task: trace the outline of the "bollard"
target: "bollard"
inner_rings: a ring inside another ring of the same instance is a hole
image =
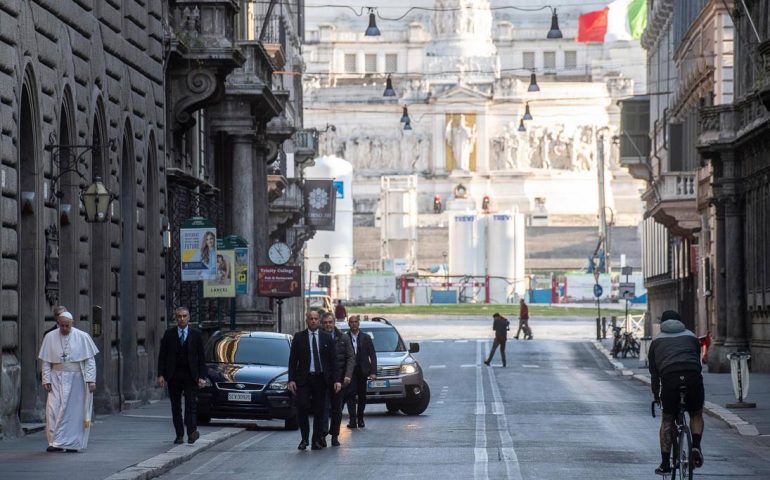
[[[601,321],[602,325],[602,338],[605,339],[607,338],[607,324],[606,317],[602,317]]]
[[[640,343],[640,353],[639,360],[644,366],[648,366],[648,351],[653,337],[645,336],[639,339]]]
[[[602,339],[601,330],[601,326],[600,321],[602,320],[598,317],[596,317],[596,338],[597,340],[601,340]]]
[[[745,402],[744,399],[748,395],[749,385],[749,378],[748,361],[752,356],[747,352],[734,352],[726,355],[730,361],[731,375],[735,395],[738,402],[726,404],[726,408],[755,408],[757,403],[751,402]]]

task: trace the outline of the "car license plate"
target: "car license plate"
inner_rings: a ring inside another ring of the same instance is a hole
[[[391,385],[390,384],[388,380],[370,380],[368,383],[368,387],[371,388],[387,388]]]
[[[250,402],[251,400],[251,393],[233,392],[228,392],[228,400],[231,401],[246,402]]]

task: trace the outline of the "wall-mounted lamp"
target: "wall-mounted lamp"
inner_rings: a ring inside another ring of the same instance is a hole
[[[70,217],[70,213],[72,208],[72,204],[60,204],[60,225],[62,226],[71,225]]]
[[[94,177],[94,181],[83,191],[81,191],[81,200],[85,208],[85,218],[87,222],[96,223],[107,222],[110,218],[110,207],[115,195],[108,191],[102,182],[100,177]]]
[[[162,243],[164,250],[167,250],[171,248],[171,231],[170,231],[168,218],[163,214],[161,221]]]
[[[21,194],[21,213],[27,215],[34,214],[34,205],[35,191],[22,191]]]

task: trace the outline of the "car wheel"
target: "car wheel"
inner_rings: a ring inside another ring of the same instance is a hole
[[[401,406],[400,404],[393,402],[386,402],[386,406],[388,413],[393,414],[397,413],[399,410]]]
[[[200,415],[200,413],[197,417],[197,423],[201,425],[208,425],[211,421],[211,416],[209,415]]]
[[[402,405],[401,404],[400,409],[404,414],[412,416],[422,414],[427,408],[429,404],[430,400],[430,390],[428,384],[425,382],[423,382],[423,391],[421,397],[415,403]]]
[[[285,420],[284,426],[285,430],[295,431],[299,429],[298,424],[297,417],[295,416],[290,418],[285,419]]]

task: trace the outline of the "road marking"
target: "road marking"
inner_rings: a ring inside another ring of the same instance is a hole
[[[523,364],[522,367],[527,368],[540,368],[540,366],[539,365],[527,364]]]
[[[226,464],[232,466],[233,458],[242,454],[246,449],[270,436],[274,432],[265,432],[254,436],[240,443],[227,452],[220,453],[201,465],[189,474],[192,475],[211,475],[211,472],[217,471],[221,471]]]
[[[483,357],[482,348],[484,341],[478,341],[476,351],[476,409],[475,407],[476,420],[474,458],[474,479],[488,480],[488,472],[488,457],[486,447],[486,412],[482,370],[481,363]]]
[[[555,365],[551,368],[556,369],[564,370],[569,369],[569,367],[565,365]]]
[[[427,368],[432,369],[442,369],[446,368],[446,365],[431,365]]]
[[[455,340],[455,343],[467,343],[470,341],[466,339],[461,339],[463,340]]]
[[[478,366],[477,364],[463,364],[462,363],[461,368],[474,368]]]
[[[438,401],[437,400],[436,404],[444,404],[444,401],[442,400]]]
[[[433,340],[432,343],[444,343],[444,340]]]
[[[502,459],[505,463],[507,479],[521,480],[522,478],[520,467],[508,426],[504,407],[496,379],[494,369],[487,369],[494,401],[493,408],[493,413],[497,414],[498,430],[501,446]]]

